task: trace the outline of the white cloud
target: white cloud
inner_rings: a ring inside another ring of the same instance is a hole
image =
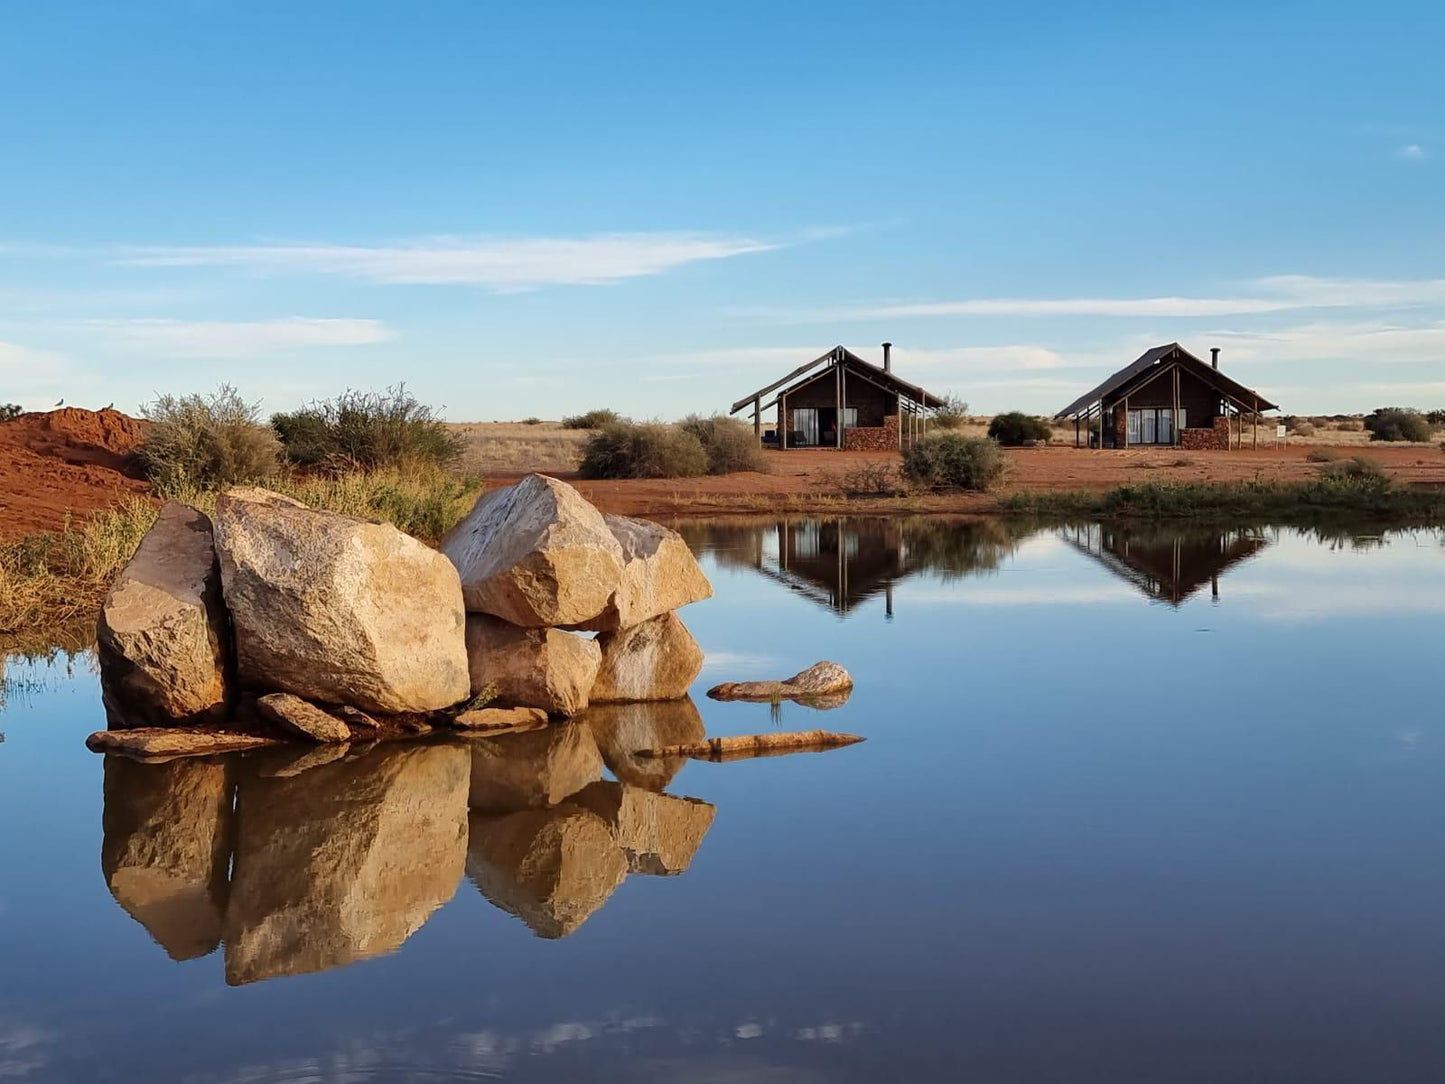
[[[172,357],[203,358],[248,358],[267,352],[317,347],[367,345],[395,338],[394,332],[379,320],[366,319],[288,317],[253,321],[185,321],[166,319],[99,320],[88,322],[88,326],[99,331],[124,348]]]
[[[1432,362],[1445,364],[1445,322],[1412,325],[1382,321],[1348,322],[1323,321],[1262,332],[1215,331],[1210,334],[1211,340],[1218,342],[1230,358],[1247,361],[1274,362],[1332,359],[1347,360],[1365,365]]]
[[[380,245],[295,244],[183,247],[151,247],[131,250],[121,255],[122,263],[155,267],[215,266],[240,268],[263,274],[331,274],[390,284],[469,285],[500,292],[564,284],[600,285],[663,272],[691,263],[773,250],[782,245],[748,237],[689,232],[642,232],[604,234],[575,238],[440,237]]]
[[[1417,143],[1408,143],[1397,148],[1396,152],[1396,157],[1409,161],[1418,161],[1423,159],[1428,155],[1423,146]]]

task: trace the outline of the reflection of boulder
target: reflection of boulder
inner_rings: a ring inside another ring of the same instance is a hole
[[[519,918],[540,937],[556,940],[573,932],[610,897],[627,875],[629,862],[602,817],[569,801],[550,809],[525,811],[499,816],[471,816],[467,872],[484,896],[497,906]]]
[[[495,738],[470,741],[466,747],[471,757],[469,804],[474,811],[485,813],[505,813],[554,805],[602,776],[602,759],[591,730],[584,724],[577,722],[551,726],[541,730],[509,734]]]
[[[227,982],[233,985],[327,969],[395,950],[456,892],[466,861],[468,752],[459,746],[400,745],[378,749],[363,758],[322,765],[291,778],[242,777],[237,792],[238,831],[231,896],[225,922]]]
[[[705,733],[704,723],[693,700],[689,698],[675,701],[644,703],[602,704],[590,706],[582,721],[592,730],[607,768],[621,781],[653,791],[663,791],[686,762],[687,758],[679,757],[649,759],[634,756],[635,751],[703,740]]]
[[[211,952],[220,940],[233,828],[231,789],[224,764],[192,760],[149,765],[114,756],[105,758],[102,869],[113,897],[176,960],[192,959]]]
[[[657,875],[676,875],[686,870],[712,823],[716,810],[712,804],[697,799],[654,793],[641,788],[608,781],[592,783],[572,799],[574,803],[591,810],[603,818],[626,854],[630,872]]]

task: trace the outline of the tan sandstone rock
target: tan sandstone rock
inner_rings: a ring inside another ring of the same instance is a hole
[[[237,841],[230,899],[225,920],[226,981],[233,985],[329,969],[396,950],[454,895],[465,867],[467,838],[466,805],[469,756],[461,746],[385,745],[360,758],[322,765],[288,779],[242,775],[237,792]]]
[[[665,789],[687,761],[686,757],[647,758],[636,756],[636,751],[700,741],[705,737],[705,725],[694,702],[687,698],[674,701],[592,705],[582,718],[594,735],[607,768],[622,782],[659,792]]]
[[[167,759],[202,756],[274,746],[282,743],[283,739],[276,736],[212,729],[168,728],[133,728],[129,729],[99,731],[91,734],[86,740],[87,748],[100,753],[118,753],[145,759]]]
[[[603,905],[628,874],[628,861],[607,824],[597,814],[569,802],[544,810],[531,810],[499,816],[472,815],[466,871],[483,895],[496,906],[520,918],[539,937],[553,939],[567,936]]]
[[[219,945],[227,893],[227,880],[233,837],[232,791],[226,765],[214,762],[182,761],[164,764],[144,764],[118,757],[107,757],[104,764],[102,870],[113,897],[176,961],[205,956]]]
[[[112,719],[156,723],[195,723],[225,715],[229,635],[210,520],[203,513],[176,502],[168,502],[105,598],[97,630],[103,684],[107,700],[114,701]]]
[[[675,875],[686,871],[712,823],[716,810],[714,806],[698,799],[661,794],[611,781],[598,781],[572,797],[571,802],[592,810],[608,824],[627,856],[631,872],[652,875]]]
[[[219,498],[216,521],[216,542],[226,603],[232,616],[239,673],[243,685],[381,712],[423,712],[444,708],[465,698],[468,689],[462,597],[457,573],[447,558],[391,526],[315,510],[263,490],[238,487]]]
[[[547,712],[540,708],[519,707],[515,708],[482,708],[460,713],[450,719],[451,724],[459,729],[476,732],[540,728],[546,725],[548,720]]]
[[[490,686],[499,704],[540,708],[552,714],[572,716],[586,709],[601,659],[601,651],[595,640],[557,629],[522,628],[485,614],[470,613],[466,619],[466,646],[472,693],[479,693]]]
[[[576,627],[592,631],[602,631],[630,627],[712,596],[713,589],[681,534],[654,522],[609,514],[603,520],[621,545],[624,565],[616,591],[598,616]]]
[[[468,802],[473,811],[496,814],[555,805],[602,776],[602,759],[591,730],[581,723],[564,723],[537,730],[469,742],[467,746],[471,758]]]
[[[834,662],[822,661],[784,681],[762,681],[720,684],[710,689],[707,695],[713,699],[726,700],[765,700],[777,698],[807,701],[818,700],[822,706],[836,707],[853,687],[851,676],[844,668]]]
[[[600,634],[596,641],[601,651],[601,662],[590,700],[598,702],[673,700],[684,697],[703,667],[704,653],[682,621],[675,614],[667,613],[639,624]]]
[[[444,541],[443,551],[459,569],[467,610],[489,614],[522,627],[576,626],[599,615],[617,590],[622,571],[622,548],[598,512],[568,484],[534,473],[516,484],[484,493],[470,514]]]
[[[345,723],[318,707],[290,693],[273,693],[258,697],[256,704],[259,714],[291,734],[304,740],[326,743],[350,742],[352,732]]]

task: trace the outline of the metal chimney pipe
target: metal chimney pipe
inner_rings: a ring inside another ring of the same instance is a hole
[[[885,372],[891,372],[891,352],[892,342],[882,342],[883,356],[883,368]]]
[[[1216,370],[1219,368],[1218,359],[1219,361],[1220,347],[1211,347],[1212,367]]]

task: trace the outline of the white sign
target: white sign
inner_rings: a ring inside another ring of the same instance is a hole
[[[1277,439],[1283,439],[1286,437],[1287,429],[1284,424],[1277,425],[1276,434]]]

